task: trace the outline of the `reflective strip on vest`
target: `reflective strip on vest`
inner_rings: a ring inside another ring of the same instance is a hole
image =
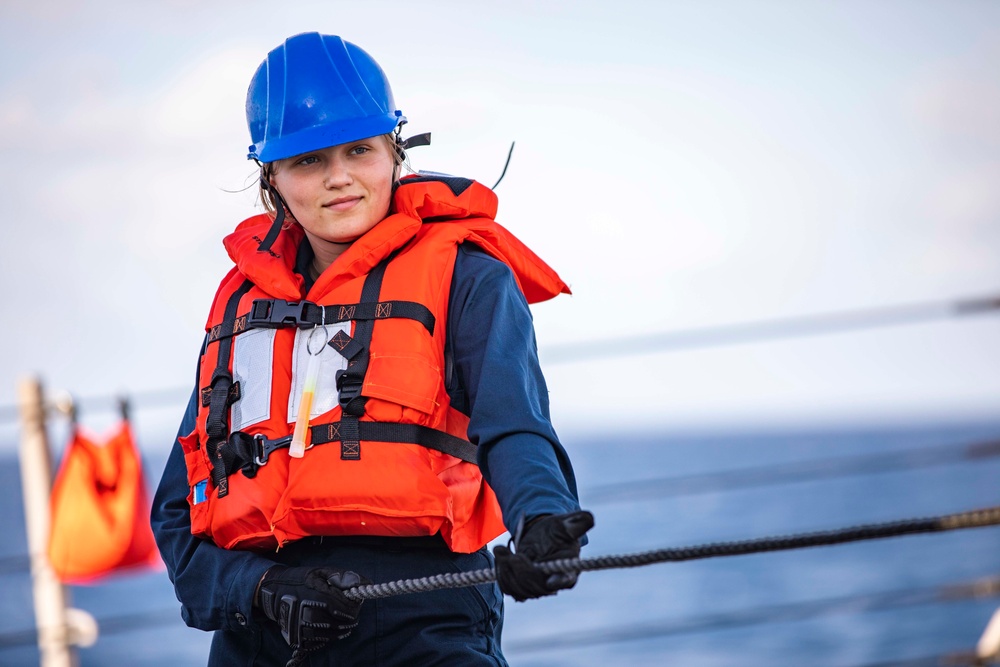
[[[272,385],[273,352],[275,329],[255,329],[239,334],[234,338],[233,367],[233,380],[240,383],[241,399],[234,402],[231,408],[231,432],[245,429],[250,426],[270,419],[270,409]]]

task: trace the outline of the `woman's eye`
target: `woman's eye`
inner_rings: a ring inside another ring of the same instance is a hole
[[[299,160],[296,164],[303,165],[308,165],[316,163],[319,159],[315,156],[308,156]]]
[[[356,146],[351,150],[351,154],[357,155],[361,155],[366,153],[370,151],[370,148],[366,146]]]

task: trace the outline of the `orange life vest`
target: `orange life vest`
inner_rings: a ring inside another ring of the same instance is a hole
[[[445,384],[445,325],[457,246],[467,240],[510,266],[529,303],[570,292],[554,271],[494,220],[497,201],[493,191],[466,179],[420,176],[403,179],[394,196],[393,213],[356,241],[319,277],[303,299],[303,278],[292,270],[304,232],[296,223],[281,233],[266,252],[258,250],[272,220],[264,214],[242,222],[224,242],[236,265],[219,287],[207,324],[208,337],[200,368],[201,405],[195,431],[181,439],[187,465],[193,533],[230,549],[271,549],[307,536],[332,535],[424,536],[439,533],[453,552],[473,552],[504,531],[497,500],[475,464],[475,448],[467,439],[468,418],[451,407]],[[320,370],[310,421],[310,447],[302,458],[291,458],[287,450],[311,354]]]

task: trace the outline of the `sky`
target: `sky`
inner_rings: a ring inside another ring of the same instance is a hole
[[[984,0],[844,2],[695,0],[680,2],[292,2],[160,0],[140,3],[6,0],[0,8],[0,179],[4,184],[0,275],[6,311],[0,337],[0,406],[14,405],[19,378],[38,375],[49,391],[92,397],[159,392],[157,418],[176,425],[191,384],[207,311],[219,281],[231,265],[220,240],[256,208],[244,110],[247,83],[263,57],[289,35],[312,30],[339,35],[365,48],[385,69],[411,134],[432,131],[433,145],[410,151],[412,167],[472,177],[491,186],[500,175],[511,142],[516,142],[510,167],[498,188],[500,221],[558,270],[574,293],[533,307],[536,333],[558,431],[633,427],[745,429],[761,425],[1000,417],[1000,315],[950,318],[854,332],[558,361],[560,345],[622,339],[618,353],[639,335],[1000,294],[1000,4]]]

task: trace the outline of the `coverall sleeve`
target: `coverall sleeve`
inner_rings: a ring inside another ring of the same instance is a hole
[[[182,616],[187,625],[204,630],[255,630],[256,626],[252,612],[252,597],[263,574],[274,562],[250,552],[221,549],[213,543],[194,536],[191,532],[186,468],[180,443],[175,440],[152,504],[151,524],[158,547],[182,607]],[[196,388],[188,404],[178,434],[178,438],[191,432],[196,423],[198,393]]]
[[[547,388],[539,365],[531,313],[509,267],[470,244],[460,245],[453,278],[448,320],[448,346],[452,354],[455,376],[448,391],[456,401],[455,407],[470,416],[469,439],[478,446],[478,461],[484,477],[497,495],[506,528],[514,535],[520,522],[541,514],[558,514],[580,510],[574,473],[567,453],[559,441],[550,420]]]

